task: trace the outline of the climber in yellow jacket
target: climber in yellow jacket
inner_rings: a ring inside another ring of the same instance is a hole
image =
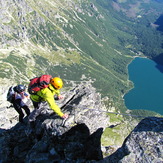
[[[58,77],[54,77],[56,78],[52,78],[48,87],[40,90],[40,91],[37,92],[37,95],[31,95],[30,97],[33,103],[34,109],[34,111],[30,114],[29,118],[29,122],[33,122],[35,121],[37,116],[40,114],[43,109],[44,108],[40,105],[46,101],[51,109],[55,111],[54,112],[64,119],[68,118],[68,115],[63,113],[62,112],[61,110],[55,102],[54,98],[55,94],[58,98],[58,99],[62,99],[63,98],[60,94],[60,89],[61,89],[63,85],[63,80]]]

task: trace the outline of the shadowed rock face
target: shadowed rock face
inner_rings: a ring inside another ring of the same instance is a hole
[[[113,154],[102,161],[103,162],[116,163],[114,162],[131,163],[148,163],[155,162],[159,163],[163,162],[163,118],[150,117],[142,120],[125,140],[121,148],[120,148]]]
[[[90,85],[86,87],[82,85],[79,85],[72,90],[63,93],[65,97],[62,101],[58,102],[63,111],[70,114],[70,118],[65,121],[55,115],[53,111],[48,107],[46,103],[42,106],[44,110],[41,115],[37,117],[34,129],[31,129],[28,123],[22,124],[19,123],[10,129],[0,129],[0,143],[1,147],[0,156],[0,162],[22,162],[29,163],[36,162],[34,163],[46,162],[51,163],[58,162],[65,163],[63,162],[77,163],[89,162],[100,163],[115,163],[119,162],[128,163],[156,162],[158,163],[163,161],[163,118],[149,117],[142,120],[135,128],[125,140],[121,148],[111,155],[103,159],[101,148],[101,136],[105,127],[107,126],[108,118],[105,114],[105,107],[100,102],[100,95],[96,93],[94,88]]]
[[[101,144],[100,141],[103,130],[102,128],[98,129],[97,131],[90,135],[88,127],[84,124],[79,124],[71,128],[70,130],[59,136],[52,136],[45,132],[41,134],[31,133],[29,134],[25,127],[19,124],[9,131],[3,134],[6,137],[2,139],[6,141],[1,142],[1,146],[3,147],[3,151],[1,151],[0,156],[2,162],[39,162],[43,161],[44,162],[58,162],[62,160],[63,162],[70,161],[81,160],[85,161],[90,160],[99,160],[103,159],[101,148]]]

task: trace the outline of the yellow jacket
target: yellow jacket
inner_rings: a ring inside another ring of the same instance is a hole
[[[54,97],[54,95],[57,95],[57,97],[60,93],[60,91],[56,89],[50,84],[49,83],[49,87],[42,89],[36,93],[38,94],[36,95],[30,95],[31,100],[37,102],[46,101],[49,105],[50,108],[57,114],[61,117],[64,115],[61,110],[55,102]]]

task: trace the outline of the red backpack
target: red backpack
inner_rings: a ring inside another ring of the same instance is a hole
[[[31,79],[30,78],[30,82],[28,86],[28,90],[29,94],[37,94],[37,92],[44,88],[47,88],[50,83],[50,81],[52,77],[51,75],[42,75],[42,76]]]

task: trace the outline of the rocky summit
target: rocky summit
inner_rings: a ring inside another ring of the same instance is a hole
[[[63,111],[70,115],[67,120],[63,120],[56,115],[48,106],[46,103],[43,104],[44,110],[41,115],[38,116],[32,129],[30,125],[29,126],[27,116],[25,119],[25,123],[19,123],[8,129],[3,128],[1,123],[0,142],[1,146],[0,157],[0,162],[5,163],[13,162],[30,163],[55,163],[87,163],[91,162],[94,163],[112,163],[121,162],[126,163],[128,162],[132,163],[153,162],[161,163],[163,160],[163,118],[149,117],[142,120],[129,135],[125,140],[121,148],[117,149],[112,155],[104,158],[101,145],[101,137],[105,128],[109,127],[109,118],[106,114],[107,110],[101,102],[101,97],[91,85],[91,84],[86,85],[80,84],[68,91],[62,92],[65,98],[60,101],[56,101]]]

